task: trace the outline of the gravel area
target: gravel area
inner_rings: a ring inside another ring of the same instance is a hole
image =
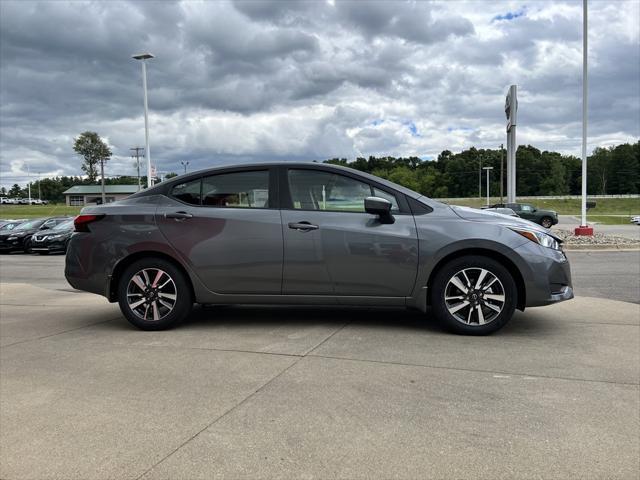
[[[573,231],[562,229],[554,229],[552,232],[564,241],[564,245],[568,247],[575,246],[600,246],[623,247],[640,247],[640,242],[630,238],[619,236],[600,233],[595,232],[593,236],[578,236],[574,235]]]

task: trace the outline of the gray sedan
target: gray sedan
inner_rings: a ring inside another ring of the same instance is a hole
[[[569,265],[558,238],[541,227],[520,219],[463,207],[448,206],[380,178],[343,167],[324,164],[282,163],[223,167],[182,175],[118,202],[84,208],[75,221],[76,232],[71,239],[66,258],[65,277],[74,288],[100,294],[119,304],[124,316],[137,327],[148,330],[166,329],[188,316],[194,302],[204,304],[276,304],[402,306],[430,312],[453,332],[476,335],[494,332],[509,322],[516,308],[545,305],[573,298]]]

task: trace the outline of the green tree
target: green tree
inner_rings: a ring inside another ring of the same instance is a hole
[[[74,142],[74,151],[83,157],[83,163],[81,168],[87,175],[90,182],[94,182],[98,175],[98,164],[103,164],[110,159],[112,153],[107,145],[96,132],[85,131],[76,138]]]
[[[0,196],[5,196],[7,195],[7,191],[5,187],[0,187]]]
[[[102,203],[106,203],[104,184],[104,163],[110,159],[112,153],[108,146],[99,136],[96,132],[84,131],[79,137],[75,139],[74,145],[74,149],[78,154],[83,156],[84,161],[81,167],[88,177],[91,182],[95,181],[97,174],[97,165],[100,164],[100,168],[102,192]]]
[[[10,189],[8,193],[8,196],[13,197],[17,197],[21,196],[22,190],[22,189],[18,184],[14,184]]]
[[[167,179],[169,179],[178,176],[178,174],[174,172],[170,172],[166,174],[164,178]]]

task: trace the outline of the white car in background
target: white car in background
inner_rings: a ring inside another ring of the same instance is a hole
[[[640,214],[639,216],[635,216],[630,219],[631,223],[635,223],[635,224],[640,226]]]

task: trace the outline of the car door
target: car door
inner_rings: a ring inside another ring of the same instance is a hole
[[[282,222],[284,243],[283,294],[351,296],[405,297],[411,294],[415,281],[418,262],[418,243],[415,223],[412,214],[401,209],[395,195],[360,179],[319,169],[282,167],[280,184],[283,199]],[[379,218],[364,211],[364,199],[369,196],[385,197],[392,202],[395,222],[391,224],[382,223]]]
[[[166,200],[158,207],[156,218],[161,231],[184,261],[189,264],[208,289],[216,293],[229,294],[281,294],[283,243],[280,213],[277,207],[275,180],[269,168],[260,170],[244,170],[225,172],[193,179],[174,185]]]
[[[536,219],[535,210],[533,206],[532,205],[524,204],[520,204],[520,209],[518,213],[521,217],[528,220],[535,221]]]

